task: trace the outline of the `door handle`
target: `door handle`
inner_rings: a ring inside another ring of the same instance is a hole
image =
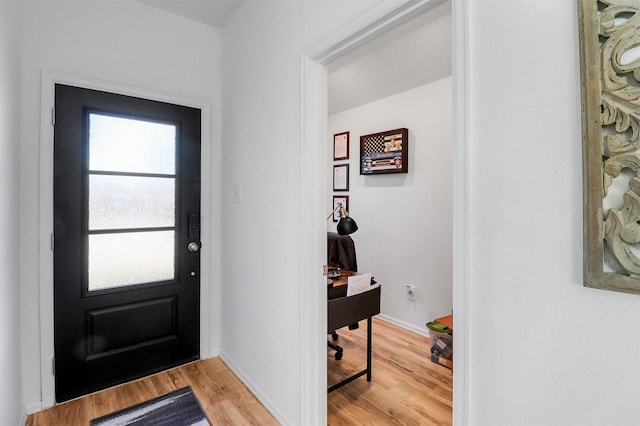
[[[197,252],[200,248],[200,244],[194,241],[188,243],[187,247],[190,252]]]

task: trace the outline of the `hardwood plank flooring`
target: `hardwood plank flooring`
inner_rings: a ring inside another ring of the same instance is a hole
[[[373,322],[372,365],[372,382],[367,382],[364,376],[328,394],[328,425],[334,426],[347,425],[419,425],[424,426],[452,424],[452,370],[429,361],[429,339],[416,333],[411,332],[374,317]],[[337,362],[333,357],[334,351],[328,348],[328,385],[330,386],[351,375],[366,368],[366,321],[361,321],[359,329],[351,331],[346,328],[337,331],[340,336],[336,342],[345,349],[343,358]]]
[[[57,405],[53,407],[28,416],[26,426],[62,426],[87,425],[91,419],[134,405],[183,387],[190,385],[212,425],[279,425],[276,420],[224,363],[219,357],[191,363],[138,380],[117,386]]]
[[[399,425],[444,426],[452,424],[452,371],[429,361],[429,342],[427,338],[375,318],[373,322],[373,363],[372,382],[367,382],[364,376],[328,395],[328,426],[354,425]],[[90,420],[186,386],[191,386],[212,425],[277,425],[278,423],[219,357],[195,362],[61,404],[28,416],[26,426],[62,426],[87,425]],[[327,349],[328,385],[332,384],[366,367],[366,321],[361,321],[359,329],[351,331],[345,328],[340,330],[338,342],[345,350],[342,360],[335,361],[332,350]]]

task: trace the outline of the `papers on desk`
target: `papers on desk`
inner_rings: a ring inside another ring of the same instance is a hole
[[[379,286],[379,284],[371,285],[372,273],[365,273],[348,277],[347,292],[347,297],[362,293],[369,290],[373,289]]]

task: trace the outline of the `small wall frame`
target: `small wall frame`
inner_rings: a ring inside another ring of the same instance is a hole
[[[349,191],[349,164],[340,164],[333,166],[333,191]]]
[[[606,0],[578,0],[582,94],[584,231],[584,286],[640,294],[640,176],[640,64],[637,54],[628,56],[638,44],[640,20],[640,4],[636,2],[621,2]]]
[[[370,175],[396,173],[408,173],[408,128],[400,128],[398,129],[365,135],[360,137],[360,152],[361,160],[360,175]]]
[[[334,195],[333,198],[333,207],[334,211],[333,216],[333,222],[338,222],[340,219],[340,213],[339,209],[337,209],[339,203],[342,203],[342,205],[347,212],[349,211],[349,196],[347,195]]]
[[[350,141],[349,137],[350,133],[349,131],[345,132],[334,134],[333,139],[333,160],[336,161],[341,160],[345,160],[349,159],[349,145]]]

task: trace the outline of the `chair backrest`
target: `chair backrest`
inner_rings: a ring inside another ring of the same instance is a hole
[[[357,271],[357,262],[355,245],[352,239],[349,235],[339,235],[333,232],[327,232],[327,263],[340,268],[353,271]]]

